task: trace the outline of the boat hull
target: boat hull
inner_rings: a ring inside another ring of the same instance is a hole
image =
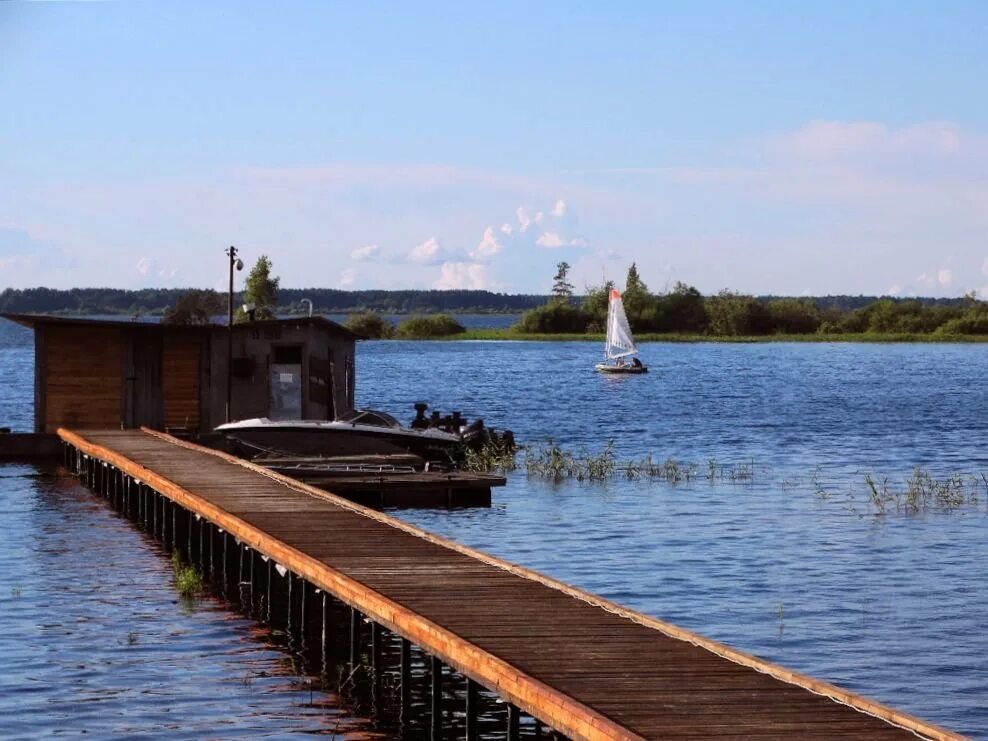
[[[639,366],[629,365],[622,366],[600,363],[595,366],[596,370],[602,373],[616,375],[638,375],[648,373],[648,368],[644,365]]]
[[[370,429],[352,425],[339,424],[305,428],[294,428],[288,425],[282,426],[260,425],[217,430],[255,454],[275,454],[310,457],[383,456],[411,453],[426,460],[449,460],[461,443],[459,437],[449,434],[427,434],[411,430]]]

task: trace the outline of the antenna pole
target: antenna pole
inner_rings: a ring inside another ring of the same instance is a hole
[[[232,421],[232,370],[233,348],[233,322],[234,310],[233,306],[234,288],[234,273],[238,249],[231,245],[226,252],[229,257],[229,279],[228,302],[228,332],[226,389],[227,393],[225,415],[227,424]]]

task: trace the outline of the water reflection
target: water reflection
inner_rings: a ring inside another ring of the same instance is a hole
[[[5,535],[0,554],[0,620],[5,628],[0,644],[5,670],[0,675],[0,724],[6,737],[30,737],[57,732],[90,733],[101,737],[144,734],[194,739],[205,737],[244,738],[317,734],[362,739],[372,730],[371,724],[341,710],[336,697],[299,682],[298,673],[269,630],[234,613],[216,599],[182,600],[173,589],[171,565],[153,540],[130,525],[70,479],[55,476],[53,471],[20,464],[0,466],[0,527]]]

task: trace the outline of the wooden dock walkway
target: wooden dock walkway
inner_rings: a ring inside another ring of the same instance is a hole
[[[393,518],[235,458],[150,431],[60,431],[70,466],[129,507],[147,508],[147,496],[155,497],[155,521],[160,507],[162,534],[180,542],[187,537],[192,552],[193,526],[198,519],[235,539],[239,546],[273,560],[315,588],[329,593],[387,630],[398,635],[563,735],[585,739],[697,738],[924,738],[955,739],[961,736],[868,699],[751,656],[553,580],[425,532]]]

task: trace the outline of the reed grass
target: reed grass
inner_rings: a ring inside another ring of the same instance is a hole
[[[579,481],[603,481],[620,476],[628,480],[664,481],[669,484],[689,483],[696,480],[746,482],[753,481],[755,474],[754,461],[741,464],[719,464],[714,460],[709,460],[704,468],[696,463],[683,463],[671,458],[663,460],[654,458],[651,453],[638,460],[617,461],[612,440],[598,453],[591,453],[584,449],[574,453],[566,450],[550,440],[544,445],[526,447],[524,453],[524,469],[529,476],[557,481],[572,479]]]
[[[955,510],[965,506],[978,504],[982,488],[988,493],[988,478],[983,473],[980,477],[952,474],[939,478],[917,466],[901,488],[890,484],[887,477],[878,480],[868,473],[864,478],[869,494],[869,502],[876,514],[883,515],[892,511],[907,514],[915,514],[929,510]]]
[[[464,462],[463,466],[466,470],[478,472],[505,473],[517,469],[516,448],[500,439],[488,439],[480,449],[466,448],[464,452]]]
[[[200,576],[193,566],[183,563],[177,552],[172,554],[172,564],[175,577],[175,585],[180,595],[187,598],[192,598],[200,596],[204,593],[204,585]]]

